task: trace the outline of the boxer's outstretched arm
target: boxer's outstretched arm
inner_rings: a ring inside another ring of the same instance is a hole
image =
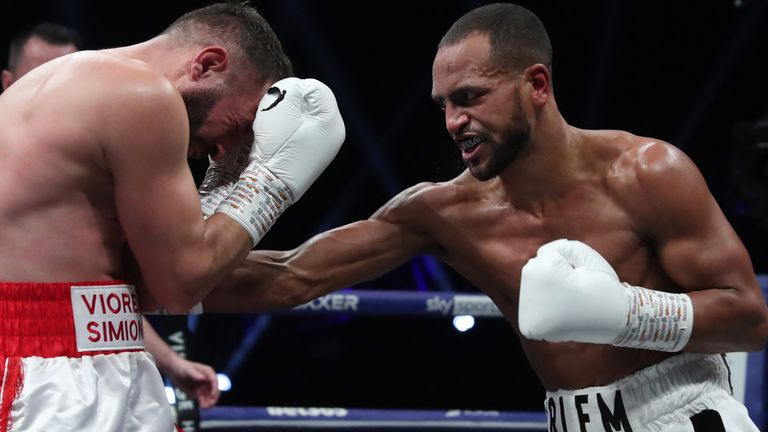
[[[204,302],[204,310],[214,312],[255,312],[290,308],[307,302],[318,297],[379,276],[396,267],[417,254],[435,247],[433,240],[418,228],[422,223],[424,215],[418,204],[420,197],[418,193],[426,185],[417,185],[394,198],[369,219],[352,223],[317,235],[295,249],[287,251],[251,251],[244,264],[208,295]]]
[[[690,296],[694,309],[693,332],[685,350],[696,352],[752,351],[763,349],[768,335],[768,309],[755,275],[748,253],[709,191],[702,175],[690,159],[673,146],[662,143],[651,143],[639,150],[634,167],[635,181],[628,184],[625,191],[628,204],[640,224],[639,231],[650,234],[649,241],[654,245],[662,266],[674,283]]]

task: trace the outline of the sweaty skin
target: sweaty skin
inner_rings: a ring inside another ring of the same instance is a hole
[[[356,222],[318,235],[292,251],[256,251],[206,302],[207,309],[232,309],[231,298],[238,298],[236,306],[243,311],[291,307],[316,297],[378,276],[420,253],[434,253],[492,299],[517,332],[517,302],[522,267],[544,243],[560,238],[579,240],[591,246],[611,263],[622,281],[655,290],[690,293],[695,308],[694,329],[686,352],[724,352],[762,349],[767,333],[766,307],[747,252],[715,202],[696,166],[680,151],[664,142],[619,131],[591,131],[574,128],[565,122],[556,107],[548,70],[540,63],[516,74],[500,70],[488,63],[488,39],[482,34],[439,49],[433,67],[433,98],[444,107],[447,129],[457,142],[477,136],[483,141],[476,149],[463,152],[469,168],[450,182],[418,184],[394,197],[368,220]],[[607,384],[676,354],[593,344],[532,341],[519,337],[529,361],[547,390],[574,389]],[[513,120],[523,115],[531,125],[531,137],[513,161],[489,181],[480,181],[472,174],[486,171],[492,153],[520,125]]]
[[[222,49],[202,48],[191,63],[195,48],[170,49],[167,38],[162,36],[130,47],[104,51],[83,51],[55,59],[28,73],[0,96],[0,153],[4,154],[0,174],[0,256],[0,273],[5,281],[74,281],[124,279],[130,277],[128,262],[131,254],[141,268],[143,279],[153,298],[173,311],[188,311],[213,285],[233,268],[250,248],[250,239],[237,223],[225,216],[215,215],[204,222],[194,182],[186,156],[204,156],[227,140],[242,140],[252,138],[239,124],[249,125],[268,82],[216,103],[198,133],[199,139],[190,144],[188,117],[179,89],[191,87],[222,72]]]
[[[210,366],[192,361],[182,357],[173,350],[156,332],[149,321],[144,317],[143,322],[143,338],[146,348],[152,355],[158,368],[162,374],[170,378],[175,385],[189,395],[195,398],[203,409],[215,405],[220,395],[217,385],[217,377],[215,372]],[[78,51],[77,47],[71,43],[64,44],[56,43],[51,43],[37,36],[32,36],[23,45],[20,55],[17,60],[16,67],[2,72],[2,79],[3,89],[7,89],[12,84],[31,70],[44,63],[59,57]]]

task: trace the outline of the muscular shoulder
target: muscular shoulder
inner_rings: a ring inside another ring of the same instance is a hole
[[[87,76],[87,90],[101,93],[103,97],[97,98],[98,102],[112,107],[119,108],[115,114],[116,119],[132,120],[132,116],[138,116],[145,120],[154,118],[159,120],[169,115],[185,115],[184,105],[179,93],[168,79],[142,62],[99,52],[84,53],[85,57],[74,65],[74,69],[84,68],[90,71]]]
[[[185,109],[179,93],[165,77],[140,62],[99,51],[82,51],[50,63],[42,70],[36,94],[45,99],[44,103],[54,108],[64,109],[79,117],[79,123],[89,123],[89,127],[95,127],[94,132],[122,131],[122,127],[128,127],[147,122],[160,124],[185,118]],[[167,123],[169,127],[175,123]],[[133,132],[141,132],[137,128]]]
[[[145,63],[100,51],[81,51],[57,59],[46,64],[33,72],[38,75],[38,91],[63,91],[65,87],[75,93],[96,97],[95,101],[100,102],[102,98],[113,97],[121,98],[116,103],[131,99],[154,98],[179,98],[178,93],[163,75],[147,66]]]
[[[386,220],[399,223],[407,223],[414,226],[426,227],[432,217],[445,211],[454,202],[458,202],[458,195],[462,193],[462,185],[457,182],[458,178],[448,182],[438,183],[428,182],[419,183],[404,190],[394,197],[375,213],[371,218]]]
[[[707,200],[711,199],[705,180],[692,160],[678,148],[664,141],[626,134],[618,145],[618,154],[608,166],[606,179],[608,188],[620,203],[641,219],[645,217],[652,223],[660,218],[686,217],[690,211],[700,205],[702,199]]]
[[[615,156],[607,166],[607,177],[612,186],[620,192],[629,192],[636,188],[643,189],[654,189],[671,185],[680,181],[691,180],[697,180],[701,178],[699,171],[691,160],[681,150],[670,144],[660,140],[625,134],[615,144]]]
[[[186,111],[182,98],[171,82],[162,75],[141,62],[93,50],[75,58],[61,70],[62,78],[78,84],[78,97],[85,99],[83,110],[88,112],[93,133],[100,134],[101,141],[108,149],[128,145],[134,152],[144,146],[153,151],[167,147],[166,143],[172,143],[173,151],[178,151],[187,145],[188,131]]]

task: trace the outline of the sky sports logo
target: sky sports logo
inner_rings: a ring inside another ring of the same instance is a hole
[[[469,295],[456,295],[451,298],[443,298],[437,295],[426,300],[426,312],[431,313],[437,313],[443,315],[469,315],[477,317],[481,317],[485,316],[490,317],[502,315],[497,306],[487,296]]]

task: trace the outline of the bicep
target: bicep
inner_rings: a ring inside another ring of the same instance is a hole
[[[647,189],[656,191],[655,199],[650,201],[652,211],[647,218],[651,240],[656,244],[658,257],[663,269],[679,290],[688,294],[693,302],[694,314],[694,330],[685,350],[693,352],[725,352],[763,349],[768,329],[768,311],[764,297],[755,276],[748,253],[707,188],[704,180],[691,161],[684,158],[681,162],[670,167],[664,176],[656,174],[651,183],[665,178],[666,188],[659,184]]]
[[[670,217],[668,226],[659,228],[660,233],[656,236],[657,251],[662,267],[675,284],[684,292],[704,292],[711,289],[716,289],[747,298],[757,298],[760,294],[749,256],[739,238],[732,229],[716,204],[702,202],[696,215],[691,215],[687,218],[678,221],[687,225],[675,228]]]
[[[655,166],[652,162],[649,169],[638,174],[638,183],[646,208],[640,211],[642,223],[656,249],[660,263],[667,274],[684,291],[694,291],[712,288],[726,288],[749,291],[755,288],[755,278],[747,251],[727,220],[708,188],[703,177],[692,161],[678,150],[667,148]]]

